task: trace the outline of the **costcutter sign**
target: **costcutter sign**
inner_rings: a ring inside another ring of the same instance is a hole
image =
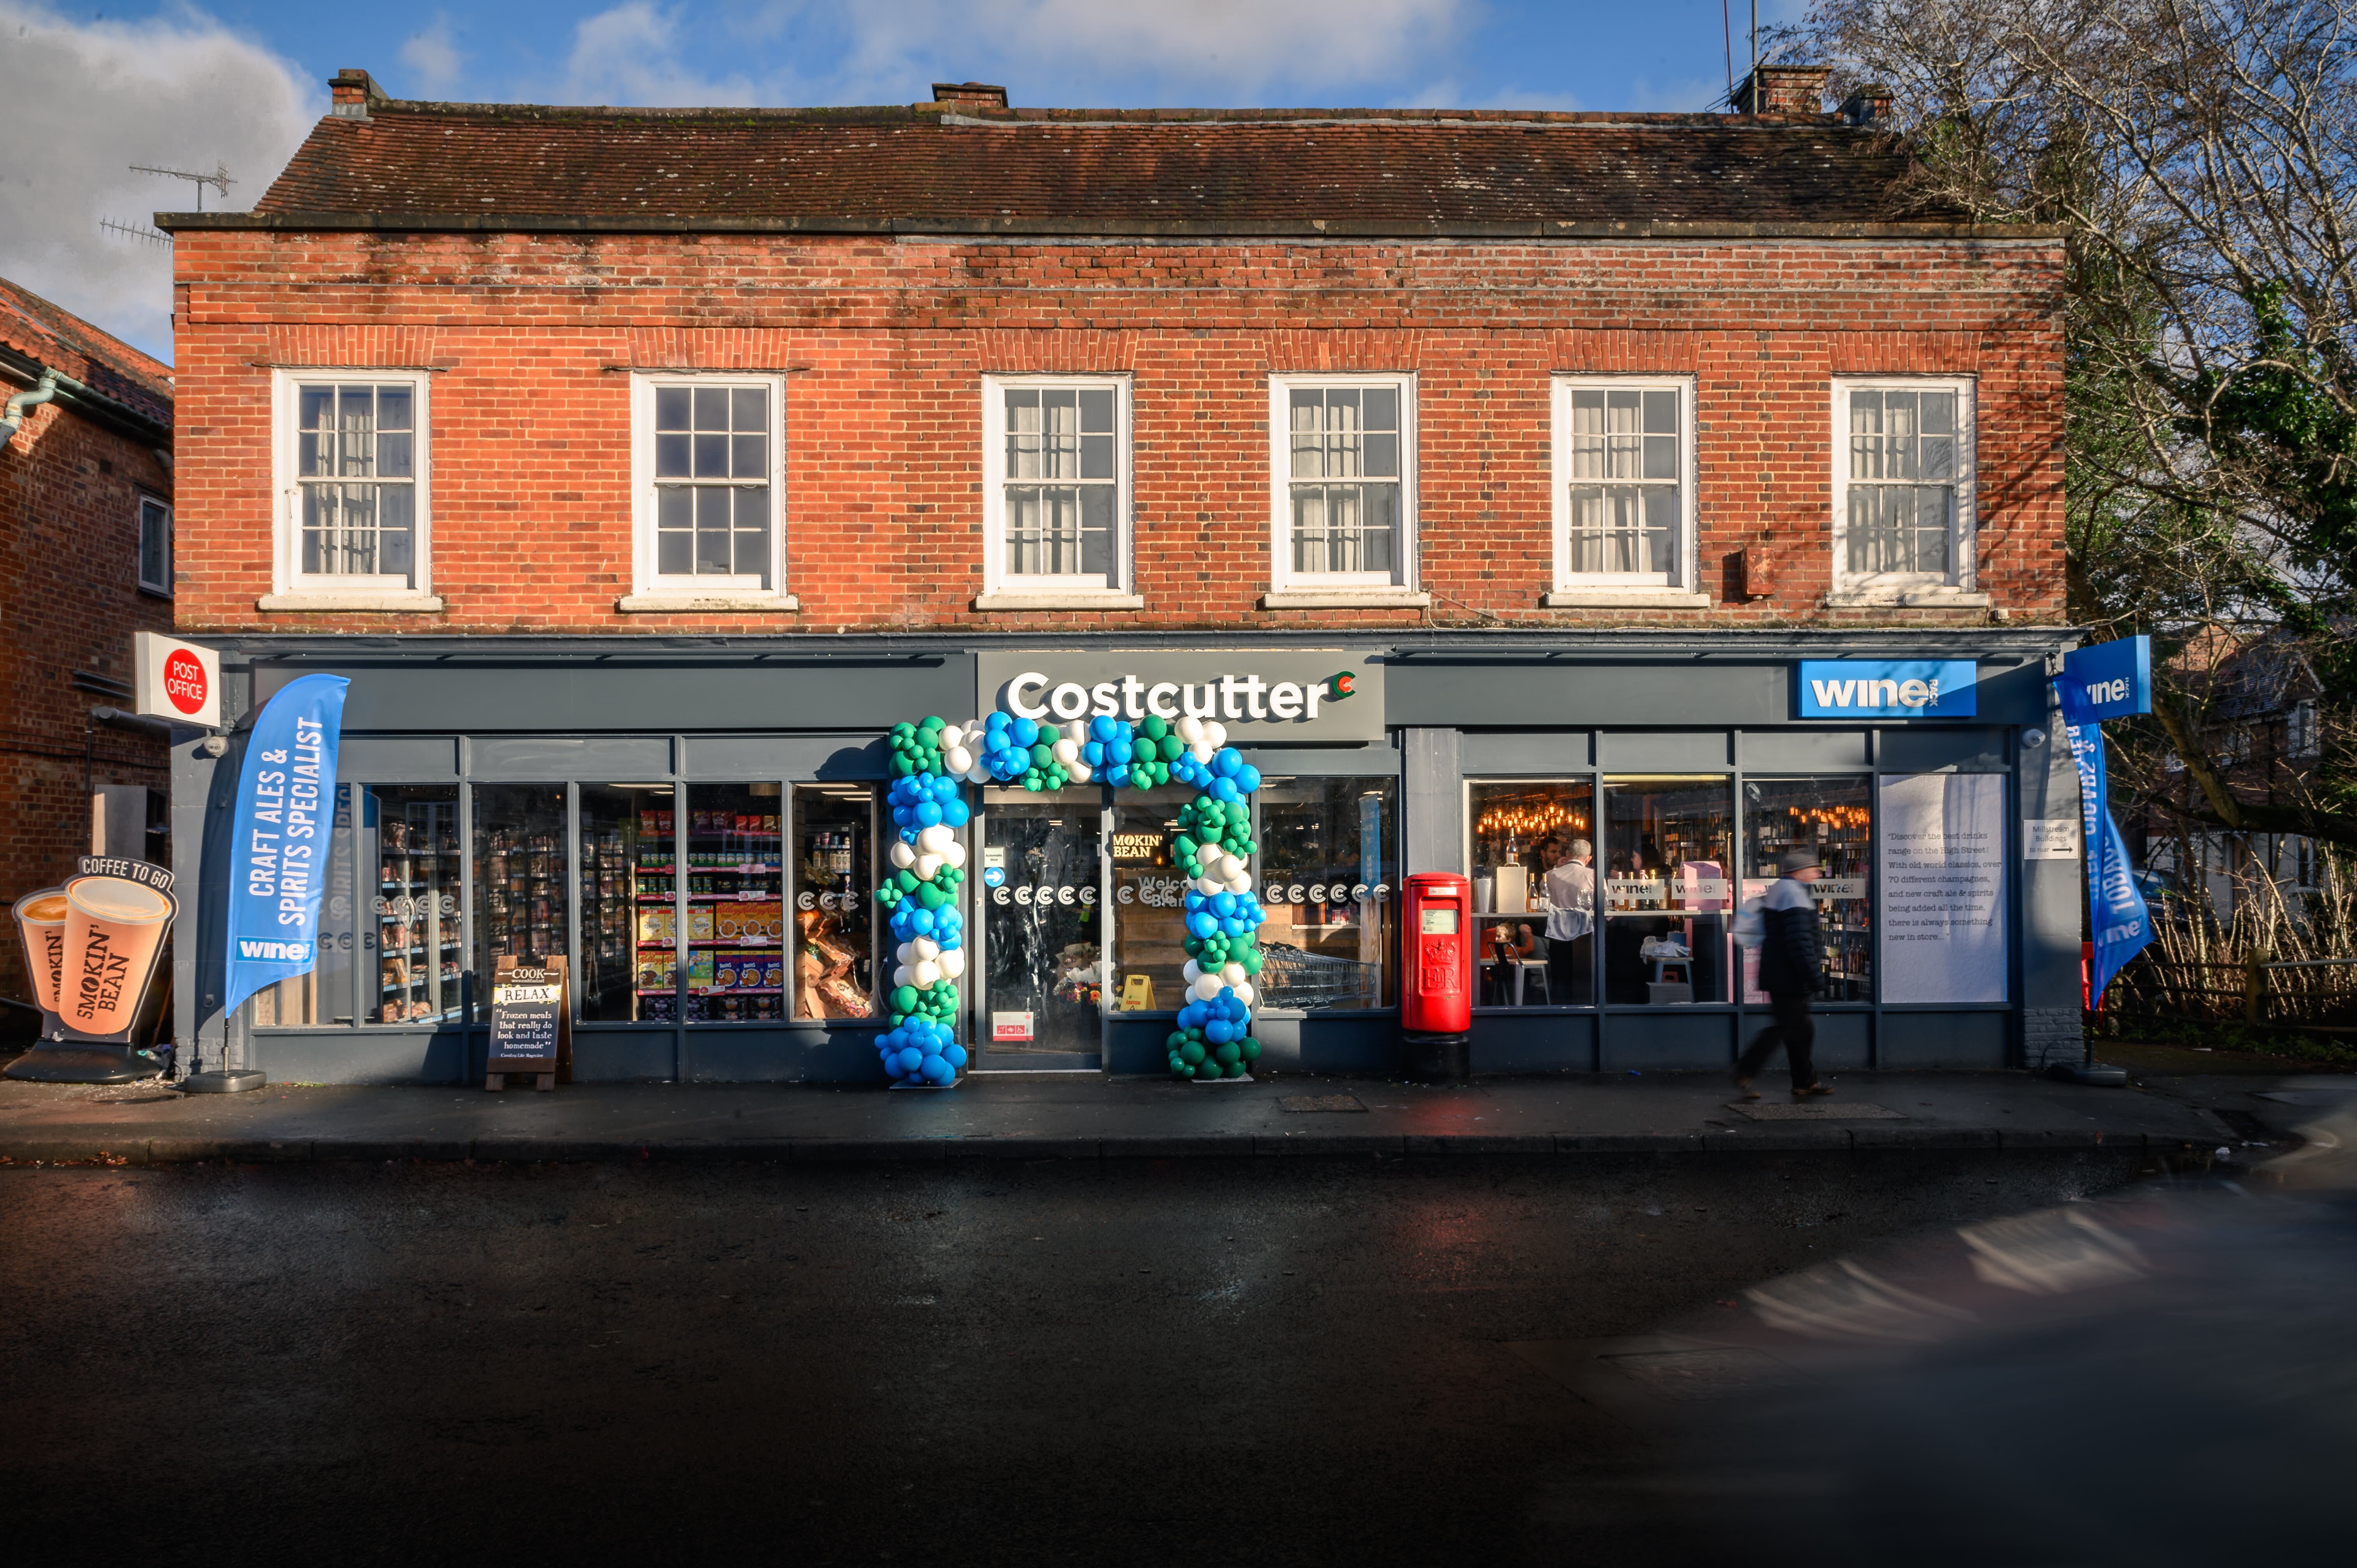
[[[220,668],[218,651],[151,632],[135,632],[135,711],[139,714],[200,728],[220,728]]]
[[[1976,713],[1976,664],[1968,660],[1803,660],[1799,666],[1799,711],[1801,717],[1902,719],[1973,717]]]
[[[1379,742],[1384,736],[1383,670],[1368,650],[1112,650],[987,652],[977,657],[977,708],[983,714],[998,709],[1047,724],[1114,716],[1135,724],[1152,714],[1175,722],[1188,716],[1221,723],[1233,743],[1267,745]]]

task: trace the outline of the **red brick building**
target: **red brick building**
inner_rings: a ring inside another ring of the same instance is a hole
[[[133,632],[172,627],[172,399],[171,369],[15,284],[0,283],[0,622],[13,705],[5,725],[6,798],[0,818],[0,885],[8,897],[60,882],[92,844],[92,794],[115,790],[117,850],[160,852],[160,847],[128,843],[123,816],[145,817],[151,791],[159,827],[169,758],[161,738],[93,721],[92,708],[131,707]],[[28,996],[21,948],[12,936],[0,961],[0,994],[19,1002]]]
[[[1555,778],[1543,815],[1602,832],[1614,768],[1739,769],[1745,727],[1793,725],[1797,652],[1977,660],[1983,725],[2044,725],[2041,675],[2062,602],[2061,240],[1903,209],[1910,151],[1861,102],[1824,113],[1822,71],[1770,68],[1759,114],[1026,110],[971,83],[904,109],[629,111],[390,102],[357,70],[335,78],[335,105],[251,214],[172,214],[182,426],[180,628],[221,642],[258,697],[306,667],[353,673],[351,725],[385,779],[436,780],[477,858],[451,883],[461,978],[509,937],[487,857],[529,842],[586,890],[597,768],[679,781],[678,818],[718,736],[866,744],[893,719],[989,707],[978,673],[1028,649],[1338,650],[1388,669],[1385,715],[1354,766],[1394,780],[1365,823],[1395,882],[1402,870],[1523,866],[1471,775]],[[716,1014],[683,966],[664,1004],[585,1004],[584,1023],[634,1026],[613,1072],[794,1076],[792,1025],[851,1025],[809,1015],[799,966],[769,1003]],[[307,1072],[434,1076],[466,1059],[464,1003],[411,989],[380,1005],[363,976],[352,1012],[301,997],[251,1025]],[[1591,1064],[1612,1055],[1609,1006],[1649,995],[1628,956],[1604,959],[1568,1029]],[[1726,866],[1744,817],[1731,803],[1716,829],[1650,828],[1619,854]],[[727,766],[790,803],[766,816],[791,836],[825,768],[779,754]],[[589,957],[600,917],[533,890],[533,941]],[[2014,942],[1993,1026],[1959,1057],[2018,1050],[2029,991]],[[564,774],[547,802],[491,826],[470,779]],[[1364,1013],[1381,1015],[1394,986],[1380,911],[1354,923]],[[581,762],[490,762],[516,729],[563,733]],[[2014,771],[2012,739],[1878,714]],[[1115,990],[1124,961],[1102,930],[1053,946]],[[699,1052],[694,1024],[776,1025],[770,1045]],[[1824,754],[1873,775],[1888,758],[1860,727]],[[1741,1006],[1731,976],[1687,972],[1695,1005]],[[1878,1053],[1879,991],[1861,979],[1857,1051]],[[1720,659],[1747,673],[1681,687],[1657,671]],[[876,939],[853,933],[820,968],[844,984]],[[1681,728],[1685,743],[1614,747],[1616,726]],[[433,1044],[370,1045],[369,1023],[439,1030]],[[1107,1033],[1088,1061],[1126,1060]]]

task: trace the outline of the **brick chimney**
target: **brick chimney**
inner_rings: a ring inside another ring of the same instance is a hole
[[[1841,104],[1840,113],[1848,124],[1857,126],[1875,126],[1887,123],[1892,108],[1894,96],[1891,89],[1877,83],[1857,87]]]
[[[1831,72],[1828,67],[1814,65],[1763,64],[1737,87],[1732,102],[1736,113],[1787,117],[1816,117],[1824,114],[1823,99]]]
[[[328,81],[331,90],[331,114],[336,117],[369,119],[372,109],[388,101],[365,70],[346,67]]]
[[[1006,110],[1008,106],[1007,91],[1004,86],[968,81],[962,83],[932,83],[932,92],[934,103],[958,108]]]

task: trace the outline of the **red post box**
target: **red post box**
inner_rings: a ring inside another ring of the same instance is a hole
[[[1469,1039],[1477,938],[1469,878],[1453,873],[1417,873],[1405,878],[1401,916],[1403,943],[1401,1022],[1405,1070],[1410,1077],[1426,1080],[1460,1080],[1469,1076]]]

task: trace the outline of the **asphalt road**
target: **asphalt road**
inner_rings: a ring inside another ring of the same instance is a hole
[[[0,1392],[8,1447],[0,1538],[15,1561],[94,1561],[132,1551],[174,1563],[681,1562],[1120,1563],[1663,1563],[1689,1552],[1643,1494],[1643,1437],[1505,1347],[1629,1334],[1871,1240],[2104,1191],[2136,1173],[2122,1157],[2025,1152],[1635,1159],[1618,1168],[1566,1161],[1001,1162],[926,1167],[386,1165],[0,1170]]]

